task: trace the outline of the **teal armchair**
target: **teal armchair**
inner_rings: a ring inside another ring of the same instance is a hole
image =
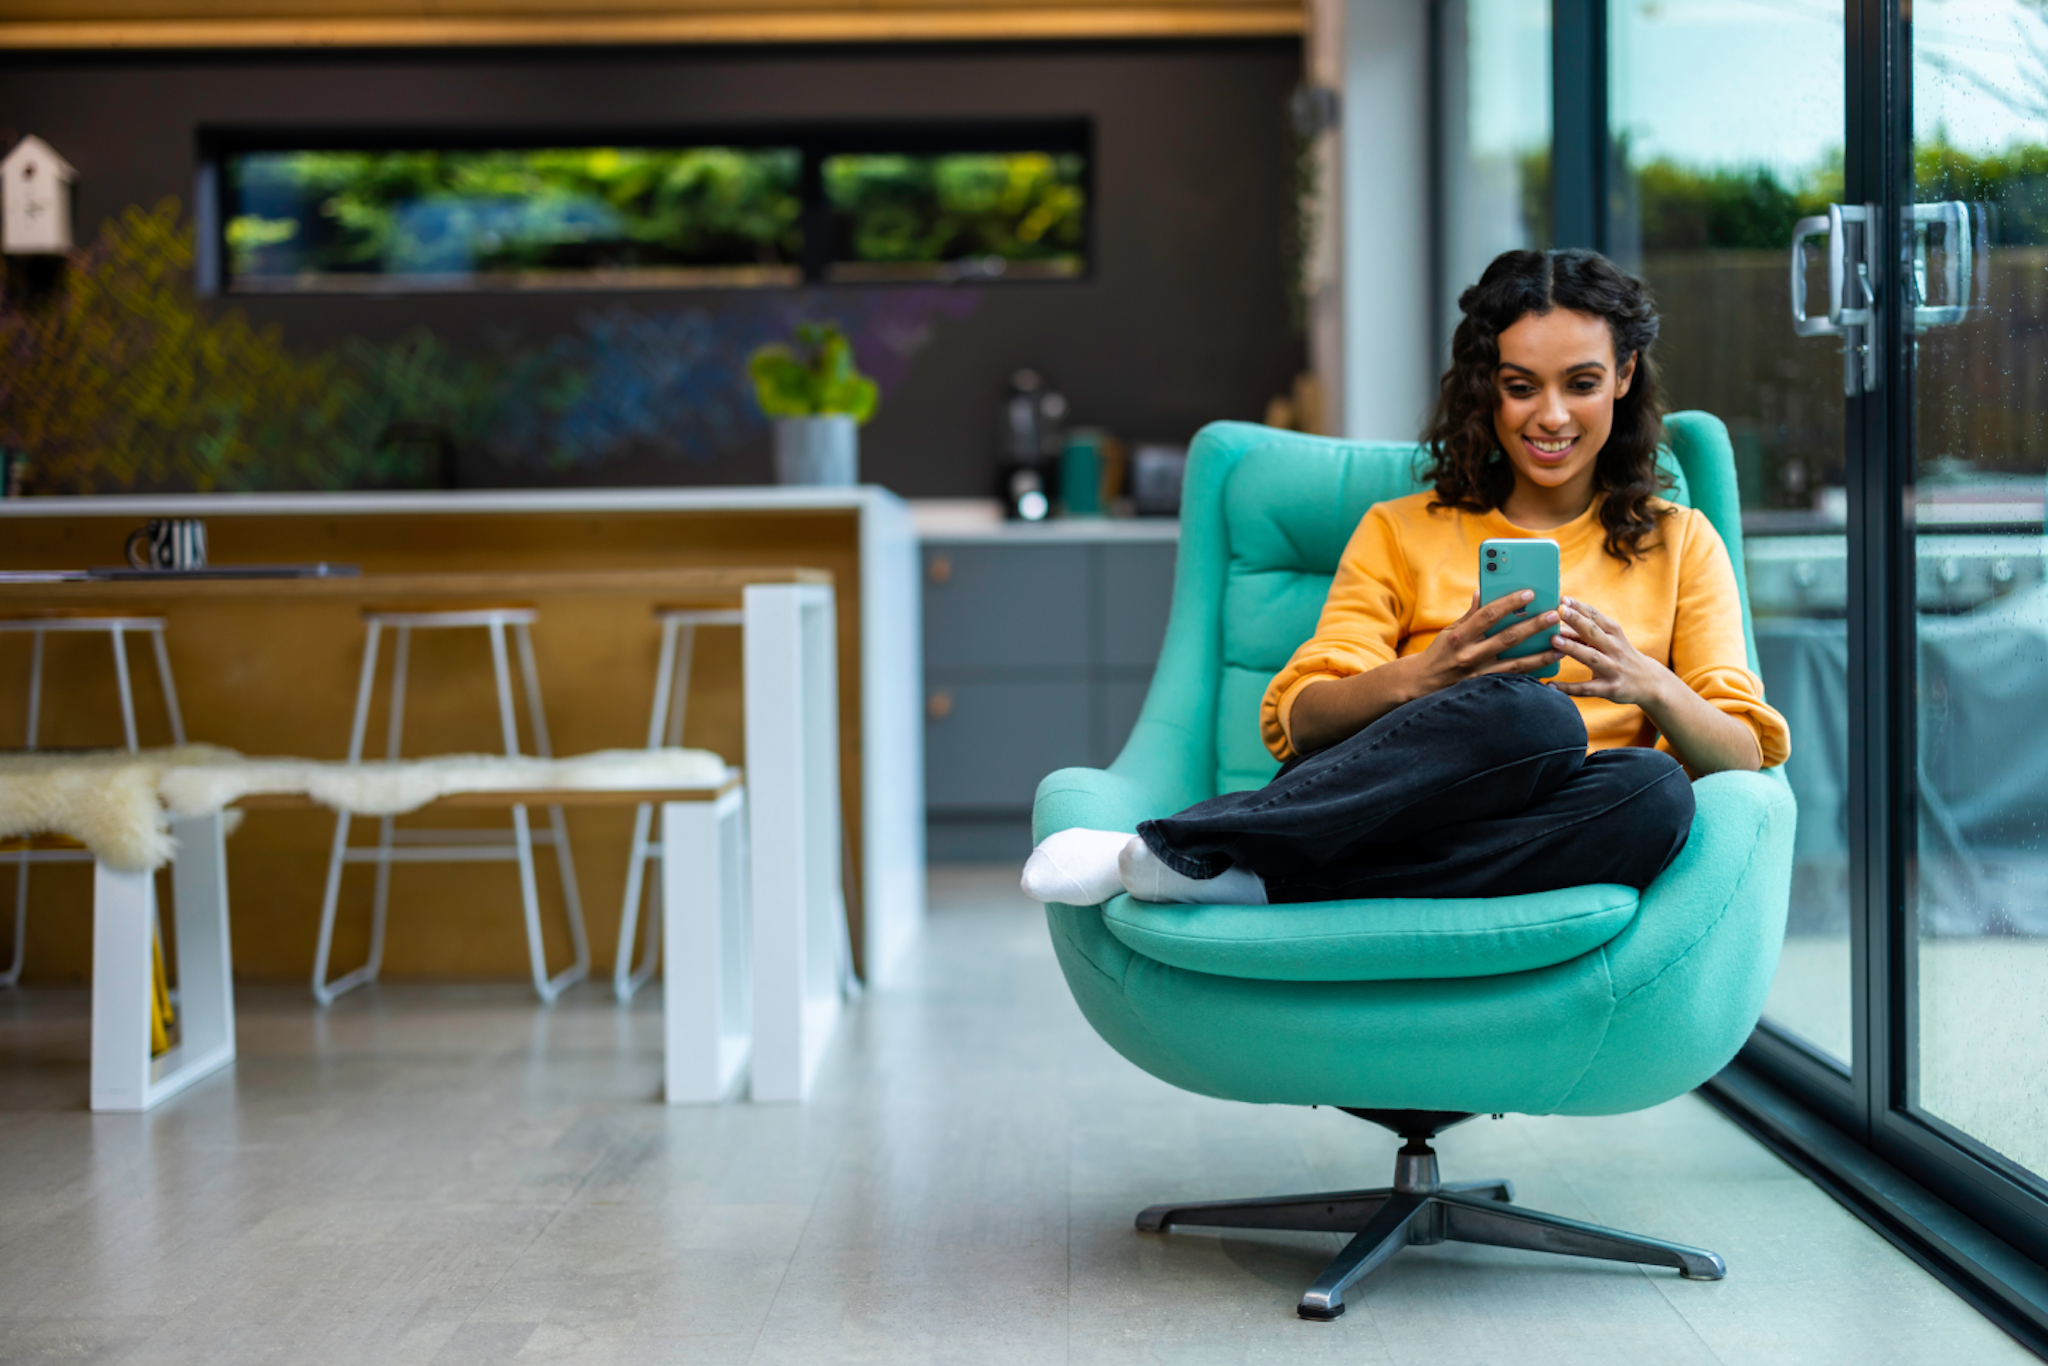
[[[1187,1091],[1243,1102],[1333,1106],[1391,1128],[1405,1139],[1391,1188],[1154,1207],[1138,1215],[1141,1231],[1181,1224],[1339,1231],[1356,1235],[1299,1304],[1305,1318],[1341,1315],[1345,1289],[1404,1246],[1461,1240],[1674,1267],[1687,1277],[1717,1279],[1724,1269],[1714,1253],[1584,1225],[1515,1206],[1506,1180],[1442,1184],[1429,1138],[1476,1113],[1607,1115],[1651,1107],[1697,1086],[1730,1061],[1755,1024],[1777,964],[1789,896],[1795,805],[1781,772],[1715,774],[1694,783],[1697,814],[1687,847],[1646,892],[1609,884],[1507,898],[1378,900],[1263,907],[1153,906],[1120,894],[1101,907],[1047,906],[1057,958],[1083,1014],[1107,1042],[1144,1070]],[[1061,769],[1040,783],[1034,810],[1035,840],[1072,826],[1124,831],[1220,793],[1262,785],[1278,767],[1259,740],[1258,709],[1265,685],[1313,630],[1343,547],[1368,506],[1419,489],[1416,446],[1340,442],[1244,424],[1217,423],[1199,433],[1189,457],[1171,622],[1143,711],[1123,751],[1107,770]],[[1726,428],[1709,414],[1679,413],[1667,421],[1674,500],[1700,508],[1719,530],[1735,563],[1754,670],[1736,481]]]

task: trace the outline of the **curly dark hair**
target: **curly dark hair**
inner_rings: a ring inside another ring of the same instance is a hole
[[[1562,308],[1604,319],[1610,331],[1618,365],[1634,354],[1637,364],[1629,392],[1616,401],[1611,435],[1596,456],[1594,478],[1606,552],[1627,564],[1642,556],[1662,514],[1652,503],[1671,483],[1656,463],[1663,413],[1657,365],[1649,350],[1660,329],[1653,301],[1643,283],[1598,253],[1586,250],[1515,250],[1498,256],[1458,300],[1463,316],[1452,337],[1452,362],[1441,378],[1435,407],[1422,439],[1430,460],[1424,477],[1435,485],[1431,506],[1483,512],[1499,509],[1514,488],[1513,468],[1500,446],[1493,419],[1498,403],[1499,335],[1523,317]]]

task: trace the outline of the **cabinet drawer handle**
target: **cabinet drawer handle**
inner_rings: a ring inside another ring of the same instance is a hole
[[[928,560],[928,575],[932,583],[941,584],[948,583],[953,573],[953,563],[949,556],[935,555]]]
[[[954,705],[952,693],[940,691],[930,695],[927,702],[927,714],[931,720],[942,720],[950,716]]]

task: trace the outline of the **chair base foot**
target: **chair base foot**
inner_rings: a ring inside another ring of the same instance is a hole
[[[1347,1233],[1353,1237],[1304,1294],[1296,1310],[1301,1318],[1328,1321],[1344,1314],[1346,1292],[1405,1247],[1462,1242],[1673,1268],[1688,1280],[1720,1280],[1727,1272],[1721,1257],[1711,1252],[1513,1206],[1513,1183],[1504,1179],[1444,1183],[1438,1180],[1436,1155],[1426,1141],[1442,1124],[1433,1124],[1426,1133],[1409,1133],[1397,1159],[1395,1184],[1389,1188],[1152,1206],[1138,1213],[1138,1230],[1160,1232],[1174,1225]]]

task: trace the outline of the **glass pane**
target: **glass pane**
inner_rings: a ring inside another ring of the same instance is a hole
[[[794,149],[677,148],[673,149],[581,148],[505,150],[264,151],[229,156],[226,240],[230,288],[246,292],[474,287],[527,288],[797,283],[800,278],[800,156]]]
[[[834,223],[833,279],[852,280],[1072,277],[1085,268],[1087,216],[1085,158],[1077,152],[979,153],[834,155],[823,160],[823,180]]]
[[[1845,42],[1841,8],[1797,0],[1612,0],[1609,11],[1610,121],[1614,139],[1609,234],[1614,256],[1642,272],[1659,301],[1663,329],[1657,346],[1670,407],[1711,411],[1730,428],[1741,489],[1747,568],[1761,668],[1770,701],[1789,718],[1792,754],[1785,770],[1800,803],[1789,932],[1765,1017],[1846,1065],[1852,1055],[1845,790],[1847,775],[1845,406],[1837,341],[1794,336],[1789,322],[1788,253],[1794,222],[1840,197],[1845,136]]]
[[[1441,0],[1436,15],[1441,66],[1438,84],[1442,156],[1441,211],[1445,297],[1439,301],[1445,346],[1460,317],[1456,299],[1500,252],[1522,248],[1546,248],[1551,244],[1550,151],[1552,128],[1551,7],[1547,0]]]
[[[2048,1174],[2048,728],[2048,586],[2044,586],[2043,498],[2048,465],[2048,12],[2035,0],[1918,0],[1912,9],[1915,209],[1905,245],[1920,305],[1913,354],[1917,632],[1915,832],[1907,895],[1912,926],[1917,1060],[1909,1101],[2033,1171]]]

